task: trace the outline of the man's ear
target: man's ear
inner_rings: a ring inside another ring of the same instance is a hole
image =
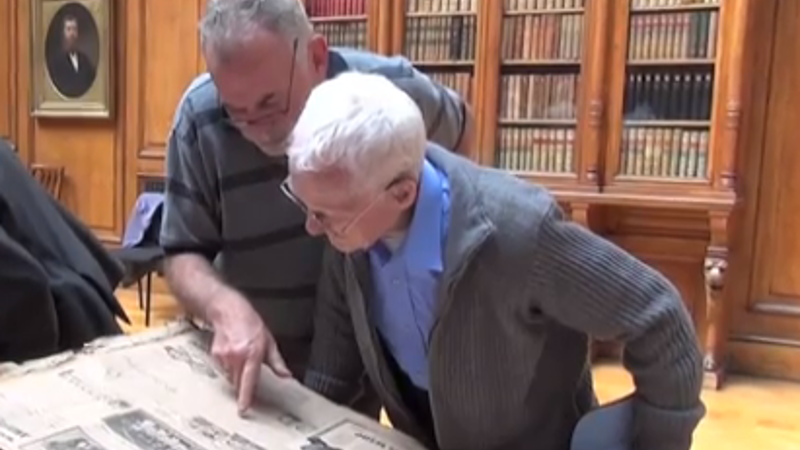
[[[320,34],[313,34],[308,43],[308,54],[310,63],[315,75],[319,78],[320,81],[324,80],[327,74],[329,60],[328,53],[328,45],[325,37]]]
[[[404,179],[390,187],[390,194],[394,200],[402,209],[406,209],[412,206],[416,202],[418,188],[418,184],[415,180],[409,179]]]

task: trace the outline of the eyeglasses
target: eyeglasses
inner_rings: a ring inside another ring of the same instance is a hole
[[[282,191],[306,216],[310,217],[327,231],[331,234],[338,236],[343,236],[369,212],[378,202],[388,190],[396,181],[392,182],[365,207],[357,214],[350,219],[341,227],[335,227],[331,222],[329,217],[321,213],[315,211],[311,211],[304,202],[297,197],[292,191],[288,183],[288,178],[281,183],[280,187]]]
[[[230,113],[228,109],[223,104],[222,108],[227,116],[227,120],[235,127],[240,128],[254,125],[266,117],[284,115],[288,113],[291,105],[291,98],[293,82],[299,39],[295,37],[293,44],[292,60],[290,65],[289,78],[285,104],[279,108],[269,108],[259,112],[256,117],[250,118],[236,117]]]

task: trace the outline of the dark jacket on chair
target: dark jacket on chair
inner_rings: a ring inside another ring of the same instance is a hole
[[[122,276],[122,268],[105,250],[88,229],[46,192],[24,167],[6,142],[0,140],[0,361],[22,361],[76,348],[97,337],[122,333],[116,318],[129,321],[114,295],[114,291]]]

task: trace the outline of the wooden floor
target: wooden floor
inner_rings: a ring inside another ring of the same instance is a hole
[[[709,411],[696,432],[694,450],[800,450],[800,384],[736,376],[732,376],[722,391],[704,391],[703,399]],[[616,364],[599,364],[595,371],[595,386],[602,403],[623,396],[632,391],[632,383],[627,373]],[[180,309],[170,296],[156,295],[153,300],[152,319],[154,325],[170,320],[180,314]],[[137,304],[136,295],[133,291],[120,291],[119,296],[134,323],[125,330],[135,332],[144,328],[144,317]]]

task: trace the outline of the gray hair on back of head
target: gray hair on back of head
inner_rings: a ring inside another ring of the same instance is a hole
[[[306,14],[303,6],[299,0],[208,0],[206,14],[200,22],[200,37],[203,48],[211,46],[214,50],[223,52],[227,49],[241,44],[249,39],[253,32],[259,29],[280,35],[288,40],[296,38],[305,39],[313,33],[313,28]]]

